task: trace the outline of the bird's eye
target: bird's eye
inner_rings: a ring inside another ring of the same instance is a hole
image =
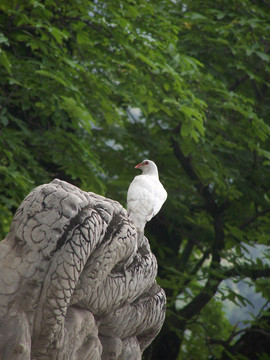
[[[145,160],[144,165],[148,165],[149,163],[150,162],[146,161]]]

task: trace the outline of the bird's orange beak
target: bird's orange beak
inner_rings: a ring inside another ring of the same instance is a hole
[[[141,167],[142,163],[140,163],[136,165],[135,168],[137,169]]]

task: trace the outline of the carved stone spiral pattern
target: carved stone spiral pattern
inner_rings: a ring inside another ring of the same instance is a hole
[[[98,360],[102,359],[135,360],[141,359],[142,352],[152,341],[160,330],[164,321],[166,297],[164,292],[156,283],[157,263],[146,238],[141,239],[138,246],[136,229],[128,219],[126,210],[117,202],[92,193],[87,193],[68,183],[56,179],[50,183],[37,187],[25,198],[15,214],[9,234],[0,244],[0,360],[53,360]]]

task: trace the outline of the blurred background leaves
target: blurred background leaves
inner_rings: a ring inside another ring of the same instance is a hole
[[[146,226],[146,233],[159,263],[158,281],[167,293],[168,305],[166,322],[158,338],[145,353],[145,359],[269,359],[269,261],[270,199],[269,187],[270,169],[270,128],[269,55],[270,11],[268,1],[237,0],[175,1],[118,0],[106,1],[77,0],[61,2],[36,0],[12,1],[3,0],[0,4],[0,231],[2,239],[8,231],[14,212],[25,196],[37,185],[51,181],[55,177],[68,181],[87,191],[93,191],[117,200],[125,206],[128,185],[136,173],[134,166],[144,158],[150,158],[158,164],[161,180],[168,192],[168,198],[160,214]],[[262,302],[251,303],[254,316],[241,325],[230,318],[230,311],[223,304],[234,303],[244,311],[257,290]],[[249,292],[243,291],[243,281],[248,282]],[[253,334],[258,346],[250,339],[249,334]]]

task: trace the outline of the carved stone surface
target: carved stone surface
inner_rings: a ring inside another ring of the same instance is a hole
[[[9,234],[0,244],[0,360],[26,359],[49,360],[92,360],[105,359],[134,360],[141,359],[142,352],[149,345],[160,330],[164,320],[166,299],[164,291],[156,284],[157,262],[150,249],[148,241],[145,236],[137,247],[137,233],[132,223],[128,220],[126,210],[117,202],[92,193],[87,193],[68,183],[56,179],[50,183],[37,187],[26,197],[16,212]]]

